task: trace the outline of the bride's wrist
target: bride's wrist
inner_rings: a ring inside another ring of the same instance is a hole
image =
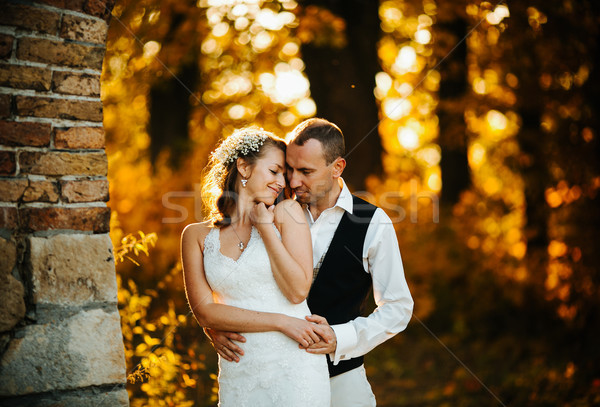
[[[273,222],[262,222],[255,225],[255,226],[261,235],[262,236],[264,236],[265,233],[269,233],[269,230],[273,230]]]

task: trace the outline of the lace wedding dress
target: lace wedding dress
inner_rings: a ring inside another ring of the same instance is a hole
[[[280,332],[263,332],[259,333],[244,333],[247,342],[238,344],[245,351],[239,363],[231,362],[219,357],[219,407],[260,407],[264,406],[291,407],[329,407],[330,401],[328,371],[325,356],[310,354],[299,348],[297,343]],[[305,300],[300,304],[292,304],[281,292],[273,276],[267,251],[257,229],[253,227],[248,245],[237,261],[220,253],[220,229],[215,228],[210,231],[205,240],[204,249],[204,266],[206,277],[212,289],[217,302],[251,310],[281,313],[300,318],[311,314]]]

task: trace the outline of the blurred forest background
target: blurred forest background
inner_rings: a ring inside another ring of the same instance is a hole
[[[351,187],[385,209],[395,222],[409,285],[415,299],[415,314],[407,330],[369,354],[365,361],[379,406],[600,406],[599,187],[600,4],[594,0],[479,1],[391,0],[268,1],[264,0],[117,0],[111,20],[102,83],[110,185],[111,233],[118,260],[119,300],[130,382],[128,386],[132,406],[212,406],[216,404],[216,355],[190,312],[183,293],[178,238],[186,224],[202,220],[199,178],[215,143],[236,128],[255,123],[283,137],[299,122],[315,115],[337,123],[346,135],[349,164],[344,176]]]

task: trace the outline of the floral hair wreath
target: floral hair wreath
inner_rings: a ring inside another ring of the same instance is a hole
[[[212,154],[211,157],[214,162],[225,166],[234,161],[240,156],[245,156],[251,151],[258,152],[260,148],[268,137],[264,130],[256,128],[257,129],[245,129],[237,130],[230,136],[223,141],[215,150]]]

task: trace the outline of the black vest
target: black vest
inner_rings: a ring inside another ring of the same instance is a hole
[[[312,313],[325,317],[331,325],[345,323],[362,315],[363,305],[372,287],[371,275],[364,270],[362,258],[365,236],[371,220],[377,207],[353,195],[353,214],[345,212],[337,228],[308,296],[307,302]],[[330,378],[363,365],[363,356],[339,362],[336,366],[328,359]]]

